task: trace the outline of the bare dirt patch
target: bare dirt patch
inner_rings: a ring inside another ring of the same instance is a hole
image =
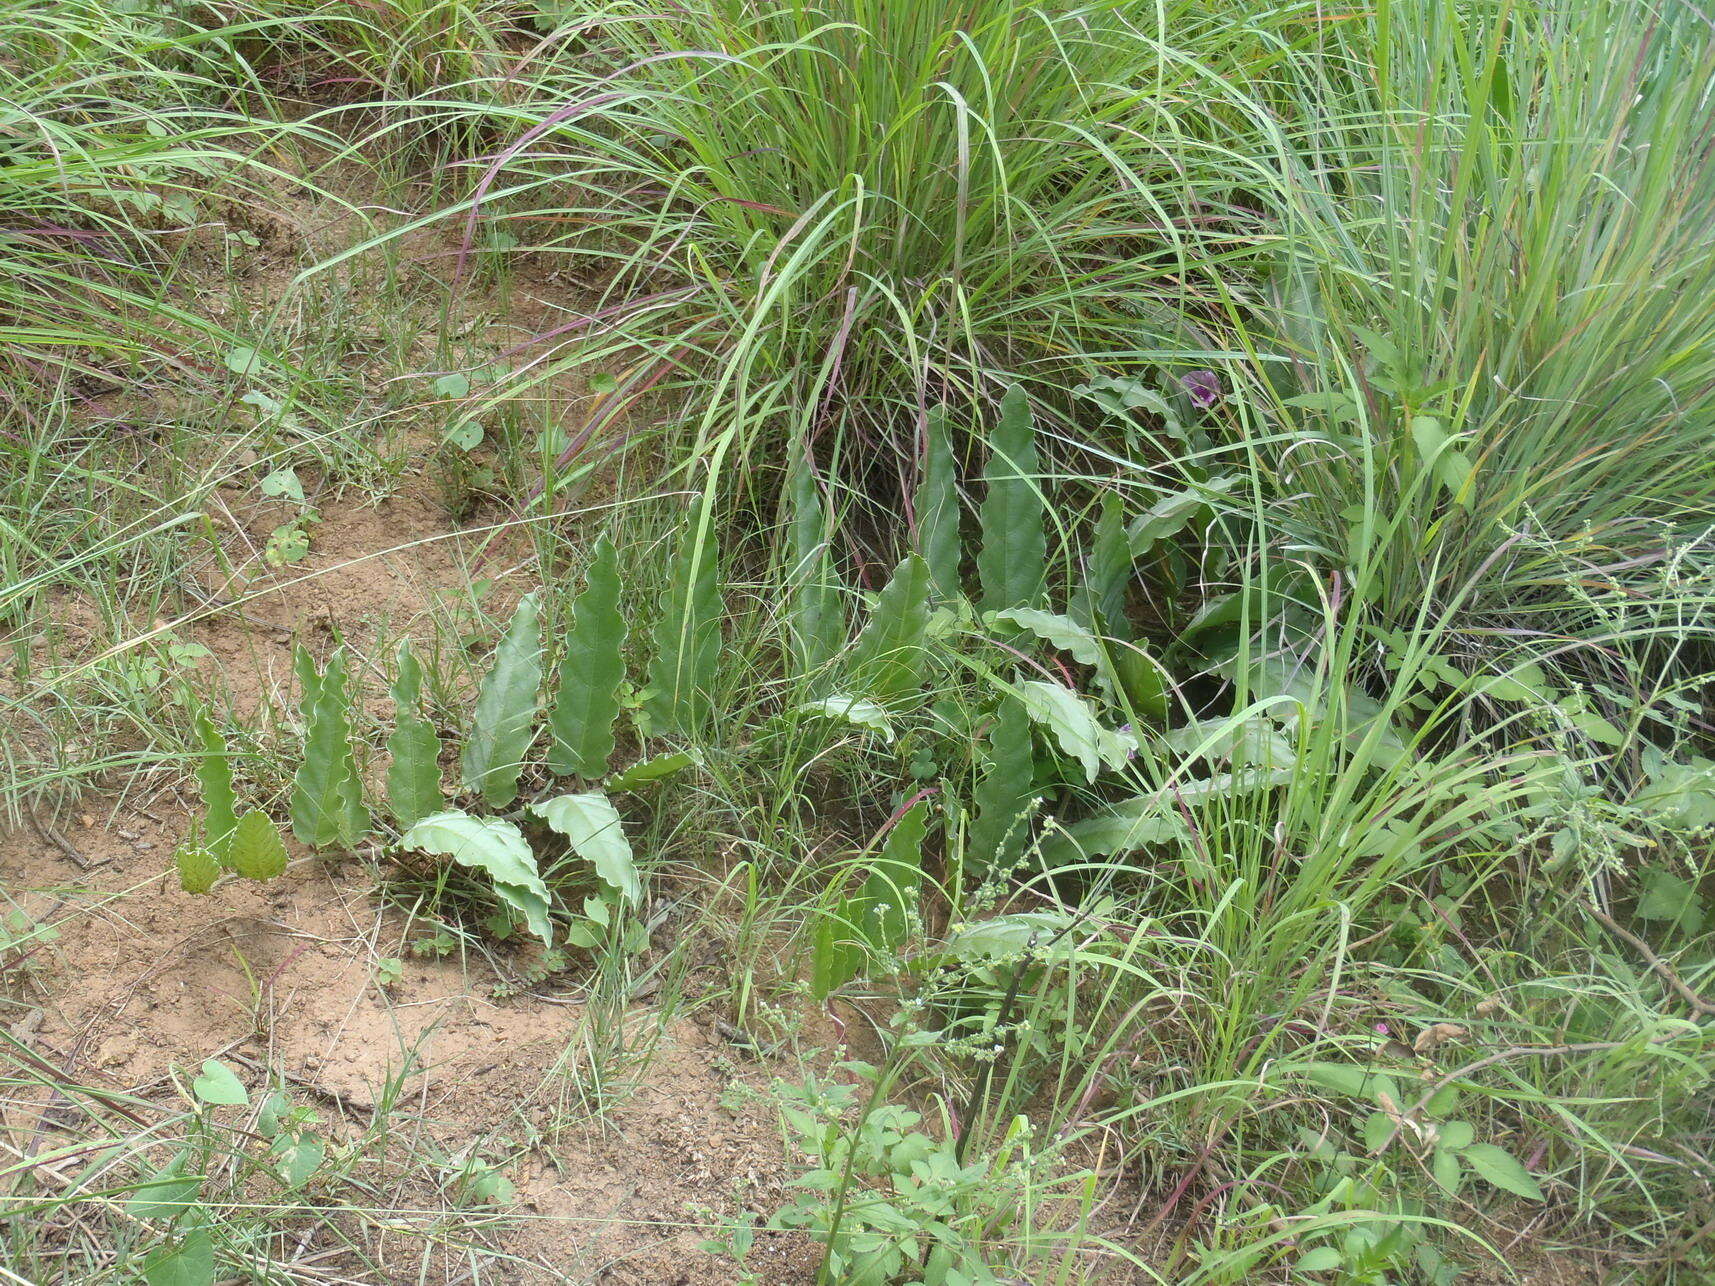
[[[759,1092],[773,1070],[690,1018],[657,1027],[657,1016],[638,1008],[625,1019],[641,1057],[627,1061],[604,1088],[599,1116],[585,1110],[580,1066],[585,1017],[577,990],[491,999],[493,974],[471,960],[404,960],[400,978],[383,987],[374,968],[399,928],[371,900],[365,867],[300,855],[283,878],[264,886],[230,879],[208,897],[186,896],[162,870],[187,818],[159,805],[107,816],[91,806],[65,834],[90,869],[25,827],[0,838],[0,877],[15,907],[60,932],[11,996],[5,1021],[34,1054],[84,1083],[143,1096],[173,1096],[171,1079],[215,1055],[248,1072],[254,1090],[269,1077],[355,1128],[390,1103],[405,1105],[440,1154],[497,1153],[518,1191],[513,1222],[494,1242],[510,1257],[509,1280],[649,1283],[730,1281],[731,1273],[702,1252],[690,1207],[768,1210],[789,1173],[774,1114]],[[811,1260],[802,1244],[764,1240],[753,1260],[769,1282],[808,1281]],[[41,1104],[18,1098],[4,1114],[14,1138],[36,1132]]]

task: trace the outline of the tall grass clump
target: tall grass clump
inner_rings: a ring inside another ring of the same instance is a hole
[[[1149,12],[1106,0],[1059,9],[1001,0],[893,4],[869,0],[698,0],[678,6],[607,5],[592,15],[587,37],[616,67],[520,132],[483,179],[465,215],[473,232],[484,211],[501,210],[542,231],[532,248],[584,250],[609,264],[600,299],[544,336],[530,372],[545,374],[552,343],[576,343],[579,362],[624,354],[630,369],[613,403],[650,388],[679,387],[695,420],[693,455],[731,441],[752,454],[813,422],[831,454],[865,455],[883,493],[900,460],[913,457],[919,412],[941,396],[986,399],[1015,377],[1030,381],[1049,405],[1064,404],[1063,386],[1110,364],[1201,363],[1220,304],[1215,279],[1246,259],[1257,227],[1246,187],[1277,172],[1257,156],[1269,129],[1242,90],[1247,60],[1274,58],[1274,48],[1236,17]]]
[[[1396,624],[1425,589],[1441,604],[1461,596],[1469,623],[1546,634],[1591,626],[1577,599],[1648,576],[1715,524],[1715,471],[1706,448],[1715,414],[1715,182],[1709,137],[1715,57],[1708,14],[1693,4],[1467,4],[1444,0],[1392,0],[1323,28],[1272,100],[1317,182],[1285,186],[1287,235],[1269,309],[1251,321],[1271,359],[1257,365],[1284,432],[1272,465],[1296,535],[1341,560],[1363,545],[1386,551],[1368,592],[1380,615]]]
[[[0,68],[0,379],[34,379],[68,370],[86,379],[121,377],[152,368],[196,369],[189,349],[220,330],[169,298],[168,284],[190,233],[209,216],[208,194],[218,182],[237,197],[264,168],[248,151],[271,127],[227,110],[224,103],[255,84],[245,71],[209,80],[204,46],[222,46],[218,34],[161,16],[110,12],[107,6],[70,3],[47,6],[8,4],[0,9],[0,29],[20,34]]]

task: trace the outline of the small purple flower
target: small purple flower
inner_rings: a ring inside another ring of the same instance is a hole
[[[1206,410],[1214,406],[1221,396],[1221,385],[1218,375],[1210,370],[1202,369],[1192,371],[1180,377],[1181,386],[1192,402],[1200,410]]]

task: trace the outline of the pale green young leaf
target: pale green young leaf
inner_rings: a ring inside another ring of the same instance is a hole
[[[871,729],[879,733],[884,742],[891,743],[894,738],[894,731],[885,709],[875,703],[856,696],[840,694],[819,700],[804,703],[796,708],[796,713],[846,721],[856,727]]]
[[[1475,1134],[1474,1127],[1468,1122],[1461,1120],[1452,1120],[1437,1127],[1436,1143],[1440,1147],[1454,1150],[1458,1150],[1468,1146],[1474,1142]]]
[[[230,1067],[216,1059],[209,1059],[204,1062],[201,1073],[193,1082],[192,1089],[197,1099],[206,1104],[217,1106],[243,1106],[249,1103],[248,1092]]]
[[[634,905],[642,903],[642,888],[631,847],[624,833],[620,816],[609,799],[601,791],[559,796],[530,807],[530,811],[567,839],[573,851],[593,865],[601,878]]]
[[[1638,873],[1638,882],[1641,892],[1633,912],[1638,918],[1663,923],[1685,932],[1694,933],[1701,927],[1704,917],[1702,899],[1695,883],[1658,866],[1645,866]]]
[[[634,764],[604,782],[604,789],[609,793],[637,791],[646,786],[702,762],[700,756],[695,751],[673,751],[660,754]]]
[[[518,827],[501,818],[477,818],[459,810],[448,810],[421,819],[408,829],[400,840],[400,848],[447,856],[462,865],[485,871],[492,877],[497,894],[522,914],[530,928],[545,944],[552,945],[552,930],[548,915],[551,897],[540,875],[535,855]]]
[[[186,842],[175,851],[175,865],[183,892],[200,895],[208,893],[221,874],[222,866],[216,856],[199,844]]]
[[[230,837],[225,856],[227,865],[241,877],[260,881],[275,878],[285,870],[287,862],[287,850],[273,822],[260,810],[252,810],[240,817]]]
[[[1392,1118],[1385,1112],[1379,1110],[1370,1113],[1365,1119],[1362,1135],[1365,1148],[1373,1154],[1378,1153],[1396,1136],[1396,1128]]]
[[[980,511],[981,544],[976,558],[983,612],[1036,606],[1046,585],[1047,551],[1034,424],[1025,392],[1016,384],[1003,395],[996,427],[990,436],[991,452],[984,475],[987,487]]]
[[[611,540],[605,534],[598,542],[586,573],[586,588],[574,601],[559,667],[556,696],[549,717],[550,741],[548,765],[556,775],[598,776],[605,772],[615,745],[613,728],[620,711],[620,690],[626,675],[622,651],[626,635],[626,621],[620,610],[621,584],[618,554]]]
[[[1456,1196],[1462,1184],[1463,1174],[1463,1167],[1457,1152],[1449,1148],[1440,1148],[1434,1154],[1431,1172],[1436,1183],[1448,1193]]]
[[[290,810],[293,831],[302,842],[318,848],[335,843],[353,844],[369,830],[370,818],[362,802],[361,783],[351,742],[350,711],[343,648],[329,658],[325,671],[318,675],[306,658],[300,665],[300,677],[309,672],[300,708],[306,729],[303,756],[295,775]]]
[[[1068,616],[1036,609],[1016,608],[994,613],[994,621],[1026,631],[1053,647],[1066,652],[1080,663],[1105,671],[1107,661],[1106,652],[1100,640],[1092,631]]]
[[[387,780],[389,800],[394,816],[403,828],[443,808],[439,760],[440,742],[434,726],[420,714],[421,668],[407,641],[401,642],[397,656],[397,675],[391,690],[394,709],[394,729],[388,738],[389,764]]]
[[[1025,680],[1018,685],[1018,698],[1030,718],[1047,729],[1064,752],[1077,759],[1083,768],[1088,781],[1093,782],[1105,767],[1122,768],[1137,744],[1132,735],[1103,727],[1090,705],[1077,693],[1057,682],[1041,680]]]
[[[1451,498],[1462,507],[1469,507],[1470,501],[1467,486],[1473,472],[1473,467],[1468,457],[1453,445],[1456,440],[1436,417],[1419,415],[1412,418],[1409,427],[1413,442],[1422,460]]]
[[[524,757],[532,740],[542,674],[540,613],[535,592],[522,597],[496,649],[491,667],[482,683],[460,761],[466,787],[479,792],[491,807],[502,807],[516,798]]]
[[[1339,1248],[1332,1246],[1319,1246],[1308,1251],[1298,1259],[1294,1269],[1299,1275],[1326,1272],[1338,1269],[1344,1264],[1344,1257]]]
[[[851,687],[883,704],[896,701],[920,688],[926,656],[924,647],[930,616],[928,565],[918,554],[909,554],[901,561],[878,596],[869,620],[854,646],[851,658]]]

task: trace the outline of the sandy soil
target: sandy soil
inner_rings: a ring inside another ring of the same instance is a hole
[[[643,1283],[723,1283],[733,1276],[699,1250],[687,1203],[730,1211],[737,1196],[765,1214],[788,1173],[774,1114],[757,1094],[774,1070],[691,1019],[670,1023],[642,1069],[622,1074],[602,1120],[579,1119],[576,1077],[584,1016],[574,982],[495,1001],[489,988],[498,980],[475,963],[406,959],[400,979],[385,988],[376,981],[375,962],[396,948],[398,924],[375,908],[364,865],[298,854],[286,876],[264,885],[229,879],[207,897],[186,896],[163,870],[188,818],[171,797],[130,803],[115,815],[92,800],[62,834],[88,868],[26,827],[0,838],[0,881],[30,918],[58,925],[61,936],[4,1015],[9,1027],[35,1054],[86,1084],[171,1100],[170,1073],[191,1074],[210,1055],[246,1071],[253,1090],[266,1083],[268,1069],[300,1100],[356,1129],[391,1095],[446,1154],[500,1139],[534,1139],[504,1169],[518,1189],[517,1223],[495,1240],[514,1262],[508,1280]],[[753,1259],[771,1282],[809,1281],[806,1248],[764,1240]],[[4,1127],[28,1134],[39,1124],[39,1104],[23,1098],[0,1106]],[[650,1036],[653,1017],[641,1007],[630,1016],[638,1040]]]

